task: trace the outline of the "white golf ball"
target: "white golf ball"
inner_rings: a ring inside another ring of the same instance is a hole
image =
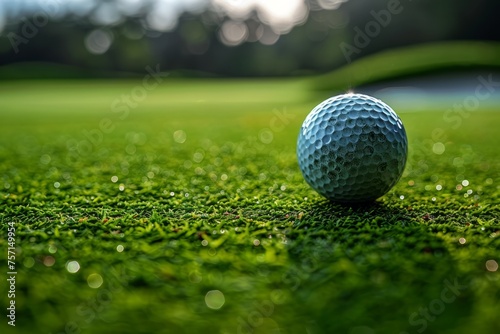
[[[408,146],[406,133],[402,121],[388,105],[377,99],[366,95],[349,93],[329,98],[314,108],[304,121],[298,138],[297,153],[300,169],[307,183],[319,193],[330,200],[338,202],[363,202],[375,200],[389,191],[401,177],[406,163]]]

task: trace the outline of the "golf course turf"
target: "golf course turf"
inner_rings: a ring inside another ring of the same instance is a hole
[[[500,204],[499,111],[480,106],[449,123],[444,110],[414,110],[412,105],[397,111],[406,126],[410,151],[405,173],[393,189],[374,203],[347,207],[326,201],[305,183],[297,165],[295,149],[300,125],[311,109],[329,94],[315,91],[303,80],[200,80],[163,77],[149,90],[141,80],[106,80],[16,81],[0,83],[0,216],[2,284],[0,290],[4,313],[8,314],[7,256],[9,223],[15,227],[15,283],[16,327],[10,326],[5,315],[0,326],[0,333],[276,333],[321,333],[371,334],[376,333],[499,333],[500,298]]]

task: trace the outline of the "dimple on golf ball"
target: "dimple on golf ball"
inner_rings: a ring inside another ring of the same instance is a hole
[[[300,169],[307,183],[320,194],[334,202],[363,202],[375,200],[389,191],[401,177],[406,163],[408,146],[406,133],[402,122],[395,112],[384,102],[367,95],[350,93],[329,98],[314,108],[306,118],[301,128],[297,145],[297,153]]]

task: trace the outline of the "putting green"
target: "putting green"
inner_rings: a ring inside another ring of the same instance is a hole
[[[495,333],[500,329],[498,318],[500,290],[500,222],[500,159],[498,155],[500,113],[480,107],[456,124],[443,119],[444,110],[411,111],[411,106],[399,113],[408,131],[410,154],[406,172],[395,188],[371,206],[351,207],[328,203],[307,186],[299,172],[294,151],[300,123],[324,95],[309,90],[305,80],[187,80],[163,78],[156,88],[146,89],[142,81],[19,81],[0,84],[0,172],[1,266],[6,274],[9,223],[15,226],[16,327],[7,326],[8,317],[2,320],[2,333],[279,333],[333,333]],[[0,296],[8,306],[8,285],[1,285]]]

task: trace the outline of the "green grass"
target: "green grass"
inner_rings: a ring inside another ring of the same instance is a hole
[[[398,110],[409,135],[410,155],[406,172],[395,188],[372,205],[355,207],[330,204],[307,186],[298,169],[295,153],[296,136],[306,114],[325,96],[309,91],[303,81],[232,81],[167,79],[122,119],[110,109],[112,102],[141,83],[134,81],[40,81],[0,84],[0,199],[2,280],[6,276],[7,223],[15,222],[17,247],[16,328],[8,326],[5,315],[0,325],[3,333],[275,333],[278,325],[282,333],[402,333],[493,333],[499,330],[500,271],[489,272],[485,265],[488,260],[500,261],[500,182],[498,153],[500,113],[480,107],[455,130],[443,120],[444,110]],[[97,129],[104,117],[115,127],[93,146],[81,131]],[[212,289],[222,291],[226,302],[218,311],[207,307],[205,297]],[[444,130],[440,140],[447,148],[441,156],[432,152],[437,128]],[[431,306],[439,315],[418,316],[421,309]],[[96,289],[89,286],[95,276],[100,274],[104,283]],[[70,274],[67,263],[77,260],[80,270]],[[7,291],[3,283],[0,292],[5,314]],[[445,289],[452,283],[461,286],[456,295]],[[468,186],[456,187],[467,179]]]
[[[427,73],[434,73],[438,71],[463,70],[482,68],[496,69],[500,68],[500,43],[488,41],[446,41],[391,49],[367,56],[331,72],[311,79],[311,84],[318,90],[340,90],[345,91],[362,84],[366,84]]]

